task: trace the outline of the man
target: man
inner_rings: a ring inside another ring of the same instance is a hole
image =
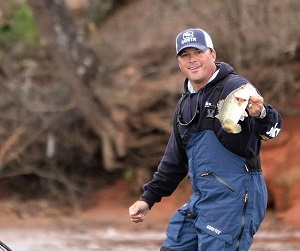
[[[279,113],[268,104],[264,103],[263,97],[258,94],[250,97],[247,109],[248,116],[244,120],[239,122],[242,130],[238,133],[231,133],[224,130],[219,120],[215,118],[217,112],[216,103],[224,99],[234,90],[249,82],[244,78],[236,74],[231,66],[223,62],[216,62],[216,54],[211,37],[202,29],[189,29],[180,33],[176,39],[176,49],[179,66],[182,72],[186,77],[184,84],[185,93],[178,103],[174,119],[173,129],[164,155],[152,180],[144,186],[144,192],[140,199],[129,208],[129,214],[132,222],[142,222],[145,216],[154,204],[160,201],[162,197],[171,195],[185,176],[188,174],[193,192],[188,203],[184,205],[174,214],[169,223],[161,251],[225,251],[248,250],[252,243],[253,237],[265,216],[267,201],[267,191],[261,170],[259,155],[262,140],[267,140],[276,137],[280,131],[282,122]]]

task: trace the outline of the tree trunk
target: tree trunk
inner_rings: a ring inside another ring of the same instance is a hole
[[[109,170],[121,167],[117,160],[124,151],[120,148],[125,147],[123,143],[116,140],[114,136],[118,134],[116,127],[111,121],[110,107],[107,106],[105,102],[94,95],[91,83],[96,80],[101,83],[98,79],[102,79],[97,74],[99,60],[97,55],[88,46],[83,33],[78,32],[70,13],[63,0],[43,0],[39,1],[33,0],[27,0],[35,15],[41,31],[42,39],[49,53],[53,59],[57,67],[57,73],[64,84],[68,86],[76,104],[79,109],[91,128],[99,138],[102,143],[103,163],[105,168]]]

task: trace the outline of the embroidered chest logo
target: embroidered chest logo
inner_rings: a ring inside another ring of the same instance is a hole
[[[215,114],[216,107],[210,103],[211,102],[206,101],[205,106],[206,109],[207,107],[207,118],[214,118]]]

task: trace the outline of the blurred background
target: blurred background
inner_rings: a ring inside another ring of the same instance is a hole
[[[278,110],[283,117],[283,129],[276,139],[263,143],[262,156],[262,165],[269,192],[268,215],[254,242],[252,250],[300,250],[300,132],[298,128],[300,123],[300,2],[296,0],[233,0],[223,1],[181,0],[7,0],[0,2],[0,214],[1,221],[0,239],[14,250],[31,251],[58,250],[158,250],[168,221],[175,210],[189,198],[190,190],[188,181],[184,180],[175,193],[153,207],[144,224],[132,224],[129,220],[127,208],[141,195],[143,184],[150,180],[163,154],[169,138],[175,106],[183,91],[183,79],[175,58],[175,37],[182,30],[193,27],[205,29],[212,37],[219,61],[226,61],[247,78],[259,89],[266,101]]]

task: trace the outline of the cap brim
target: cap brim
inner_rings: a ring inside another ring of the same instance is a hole
[[[188,44],[184,46],[177,52],[177,56],[181,53],[179,52],[183,52],[181,51],[187,48],[195,48],[200,50],[205,51],[209,49],[210,48],[206,46],[201,44]]]

